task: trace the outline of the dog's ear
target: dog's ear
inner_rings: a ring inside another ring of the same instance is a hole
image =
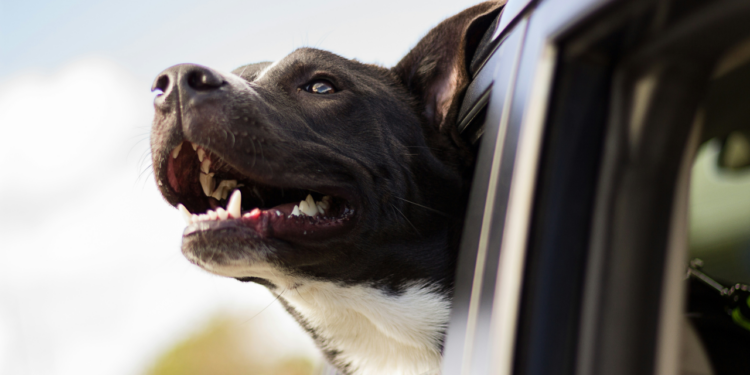
[[[475,51],[486,31],[506,2],[502,0],[482,3],[468,9],[442,22],[428,33],[392,70],[407,88],[409,92],[417,98],[419,105],[428,124],[442,131],[453,131],[445,127],[455,123],[460,100],[469,80],[468,66]]]

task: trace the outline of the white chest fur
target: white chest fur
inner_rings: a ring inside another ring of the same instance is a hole
[[[348,286],[336,285],[329,282],[307,282],[300,286],[282,293],[282,298],[301,315],[325,342],[325,349],[340,352],[336,359],[348,364],[353,373],[360,375],[423,375],[439,373],[441,355],[438,345],[449,319],[450,302],[444,296],[421,284],[413,284],[398,296],[390,295],[378,289],[365,286]]]
[[[357,375],[434,375],[440,372],[441,357],[439,342],[447,327],[450,311],[450,300],[428,284],[416,282],[408,286],[400,295],[390,295],[382,290],[364,285],[349,286],[322,281],[314,281],[286,275],[272,266],[260,263],[247,266],[240,262],[218,266],[201,262],[197,258],[195,262],[208,271],[222,276],[239,277],[251,275],[269,280],[276,286],[275,292],[300,314],[308,326],[324,341],[322,349],[337,352],[336,360],[349,366],[350,372]]]

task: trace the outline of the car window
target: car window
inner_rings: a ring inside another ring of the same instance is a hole
[[[750,100],[750,44],[747,40],[734,48],[730,48],[718,62],[706,92],[706,98],[696,117],[702,126],[702,143],[693,161],[690,180],[688,247],[690,260],[688,298],[685,312],[691,324],[683,339],[683,367],[692,367],[689,373],[712,374],[746,374],[750,364],[746,354],[750,349],[750,255],[750,110],[747,105]],[[703,365],[693,361],[702,352],[706,359]]]

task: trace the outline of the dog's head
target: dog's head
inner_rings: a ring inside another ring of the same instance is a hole
[[[245,65],[226,75],[199,65],[180,64],[159,74],[152,89],[162,91],[155,100],[156,111],[151,138],[154,171],[160,190],[168,202],[193,214],[183,236],[182,251],[190,261],[211,272],[274,287],[280,274],[318,280],[376,285],[395,292],[412,280],[426,280],[447,292],[450,288],[473,155],[454,131],[458,105],[468,79],[465,59],[481,34],[468,32],[479,23],[489,23],[488,14],[499,4],[485,2],[446,21],[432,31],[392,70],[349,60],[323,50],[300,48],[277,62]]]

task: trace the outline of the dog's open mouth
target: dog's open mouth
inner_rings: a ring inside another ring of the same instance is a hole
[[[350,227],[355,211],[344,198],[302,188],[277,187],[268,185],[244,175],[214,153],[194,143],[185,141],[171,151],[167,167],[167,183],[178,199],[178,208],[183,214],[188,225],[184,236],[218,230],[251,229],[261,238],[300,239],[322,239],[340,233]]]

